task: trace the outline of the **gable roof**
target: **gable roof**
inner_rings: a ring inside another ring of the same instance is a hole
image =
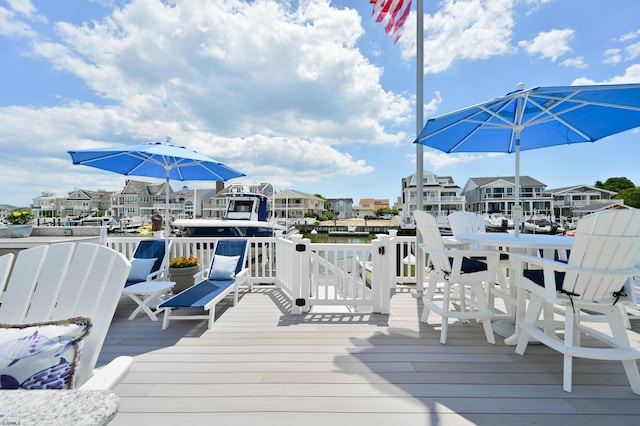
[[[497,177],[479,177],[469,178],[469,181],[473,181],[477,186],[482,187],[487,186],[495,182],[500,181],[504,181],[509,183],[515,185],[515,176],[501,176]],[[520,176],[520,185],[524,187],[534,187],[538,186],[545,187],[547,186],[545,184],[529,176]]]
[[[571,186],[549,189],[547,190],[554,193],[570,192],[574,192],[579,191],[579,192],[594,191],[605,192],[613,195],[617,194],[616,192],[596,187],[592,185],[581,184],[579,185],[575,185]]]

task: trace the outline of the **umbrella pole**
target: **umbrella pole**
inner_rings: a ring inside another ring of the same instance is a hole
[[[168,255],[165,257],[169,258],[168,254],[169,240],[170,231],[169,218],[169,204],[170,200],[169,185],[169,170],[167,170],[167,173],[165,189],[165,228],[164,232],[165,246],[165,253]]]
[[[519,235],[520,231],[520,224],[522,217],[522,209],[520,205],[520,138],[520,131],[519,128],[516,132],[515,162],[515,203],[512,212],[513,217],[514,221],[514,232],[516,239]]]
[[[423,34],[424,30],[423,23],[423,0],[418,0],[416,5],[417,25],[416,41],[417,45],[416,56],[416,121],[417,125],[416,134],[418,138],[422,130],[424,118],[423,113],[423,103],[424,61],[424,38]],[[419,247],[423,242],[420,233],[416,231],[416,289],[413,297],[420,298],[424,295],[425,265],[425,256],[419,254],[423,252]],[[416,147],[416,210],[423,210],[423,145],[417,142]]]

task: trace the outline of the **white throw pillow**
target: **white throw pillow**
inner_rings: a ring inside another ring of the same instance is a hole
[[[144,259],[134,258],[131,263],[131,268],[128,277],[127,281],[146,281],[148,275],[151,271],[157,259],[156,258]]]
[[[241,256],[231,256],[215,255],[214,260],[212,263],[212,268],[210,272],[209,278],[213,280],[229,280],[234,279],[236,266],[240,257]]]
[[[80,356],[82,340],[89,334],[91,327],[91,319],[84,317],[77,317],[66,320],[27,324],[0,324],[0,389],[72,389],[74,385],[75,372]]]

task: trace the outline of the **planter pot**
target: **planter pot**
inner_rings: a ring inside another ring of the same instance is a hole
[[[12,238],[24,238],[30,236],[33,229],[33,224],[22,224],[20,225],[7,225],[8,234]]]
[[[170,280],[176,283],[173,289],[173,293],[176,294],[187,288],[193,286],[194,282],[193,275],[199,271],[200,266],[200,265],[183,268],[169,268],[169,272]]]

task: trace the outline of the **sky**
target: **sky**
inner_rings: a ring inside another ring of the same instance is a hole
[[[402,37],[396,44],[372,18],[372,7],[367,0],[0,0],[0,204],[27,206],[44,191],[62,197],[75,189],[122,191],[126,177],[105,171],[73,165],[67,151],[163,140],[167,138],[247,174],[230,182],[271,182],[276,190],[293,189],[330,198],[373,198],[395,200],[401,195],[401,179],[416,172],[416,4],[415,0]],[[520,81],[525,87],[640,82],[640,2],[627,0],[424,0],[424,47],[423,90],[424,120],[513,92]],[[634,129],[593,143],[526,151],[521,154],[520,174],[531,176],[551,188],[587,184],[623,176],[640,186],[639,147],[640,130]],[[461,188],[472,177],[514,176],[514,154],[446,154],[424,146],[424,169],[440,176],[451,176]],[[212,188],[214,182],[171,182],[173,188]]]

